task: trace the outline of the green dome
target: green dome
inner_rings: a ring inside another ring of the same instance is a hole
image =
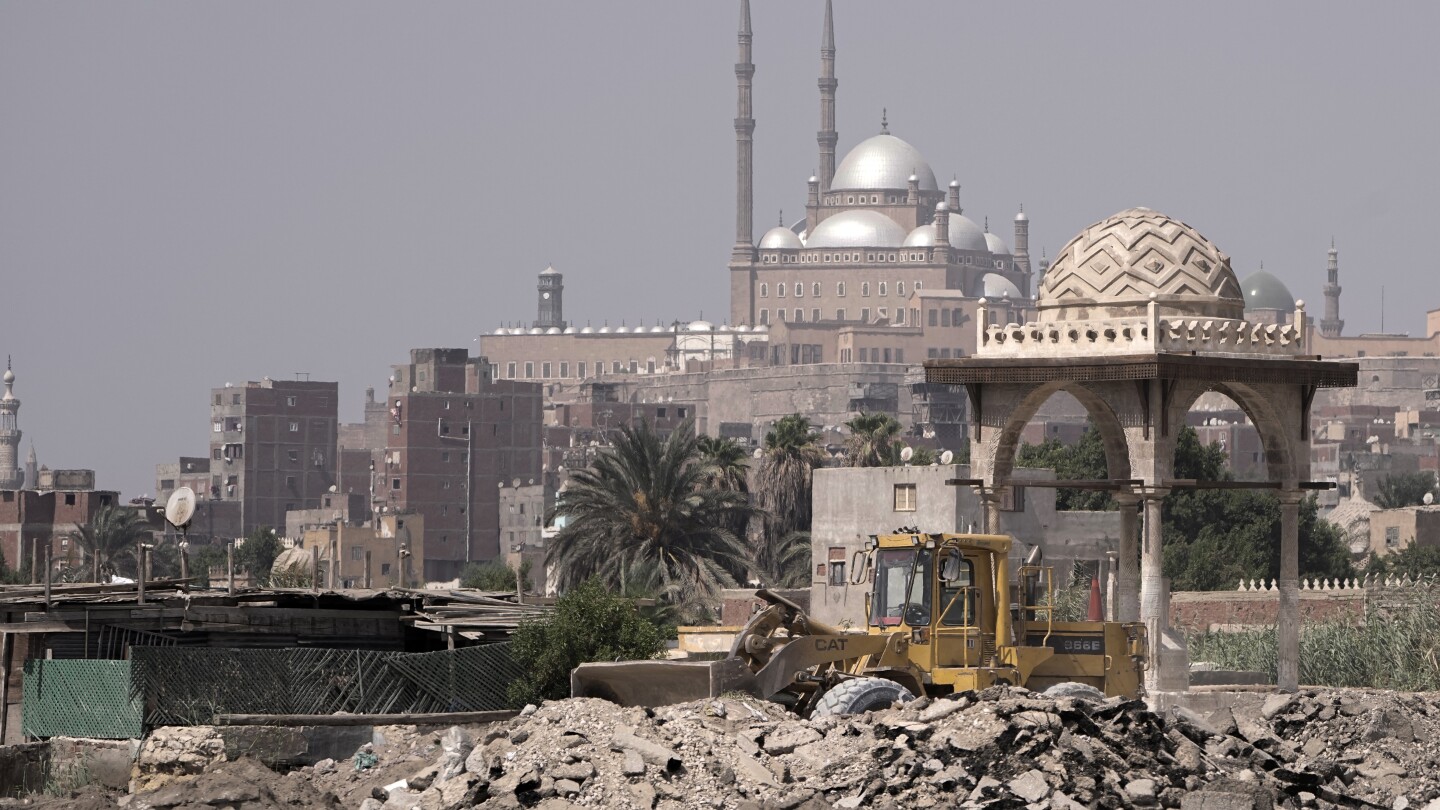
[[[1241,282],[1246,310],[1274,310],[1289,311],[1295,309],[1295,299],[1283,282],[1262,268],[1246,278]]]

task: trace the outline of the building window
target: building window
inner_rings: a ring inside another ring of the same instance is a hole
[[[291,421],[288,426],[289,432],[299,432],[300,427],[300,423],[295,421]]]
[[[441,462],[450,462],[450,451],[442,451],[441,458]]]
[[[359,546],[352,546],[351,551],[351,559],[356,561],[364,559],[364,550]]]
[[[547,379],[551,378],[552,374],[552,363],[548,362],[542,362],[542,378]]]
[[[870,294],[870,287],[869,282],[862,282],[861,287],[861,293],[862,297],[868,297]]]
[[[878,310],[878,318],[881,320],[887,320],[889,316],[888,308],[884,307],[880,307]]]
[[[289,463],[294,464],[299,462],[299,450],[290,450],[286,452]]]
[[[887,282],[882,281],[878,283],[878,295],[882,297],[888,295],[888,286]]]
[[[794,296],[798,298],[804,297],[804,284],[800,282],[796,282],[794,286]]]
[[[1398,545],[1399,535],[1399,531],[1398,527],[1387,527],[1385,530],[1385,543],[1388,548],[1392,548]]]
[[[232,405],[241,405],[241,395],[238,393],[234,393],[232,396]]]
[[[901,326],[905,325],[905,308],[897,308],[895,323],[897,326]]]
[[[821,296],[821,284],[817,282],[812,284],[812,296],[817,298]]]
[[[916,511],[917,505],[917,489],[915,483],[902,483],[894,485],[894,511],[905,511],[909,512]]]
[[[401,478],[393,478],[391,484],[392,490],[401,490]]]
[[[922,282],[918,280],[913,282],[913,290],[919,291],[922,287]]]
[[[932,347],[927,349],[927,359],[938,359],[939,354],[939,350]]]
[[[846,310],[842,308],[836,310],[836,321],[842,321],[846,320]]]
[[[622,372],[622,365],[620,361],[612,361],[612,372],[617,374]]]
[[[684,420],[687,416],[687,409],[683,407],[677,409],[677,418]]]
[[[783,309],[777,309],[776,313],[776,317],[777,321],[783,322],[785,320],[786,310],[782,308]]]
[[[647,359],[647,374],[654,374],[656,370],[656,361],[652,359]]]
[[[905,283],[902,281],[896,283],[897,296],[905,296]]]
[[[638,361],[631,360],[629,364],[629,373],[634,374],[638,372]]]
[[[587,365],[585,361],[579,361],[577,364],[577,377],[584,378],[587,376]]]
[[[846,295],[845,284],[842,280],[841,282],[837,282],[836,289],[836,293],[837,297],[843,297]]]
[[[888,363],[892,363],[892,349],[887,347],[883,349],[883,362]]]
[[[866,324],[870,323],[870,309],[867,307],[861,309],[861,321]]]
[[[904,356],[902,348],[895,348],[895,362],[904,364]]]
[[[821,311],[819,308],[813,308],[811,315],[811,320],[815,322],[822,320]]]
[[[846,563],[843,561],[833,561],[828,564],[828,582],[829,586],[842,587],[846,585]]]
[[[762,308],[759,312],[759,316],[758,320],[760,324],[769,324],[768,310]]]
[[[784,282],[776,284],[776,296],[780,298],[786,297],[786,290],[787,286]]]
[[[794,321],[798,323],[804,322],[804,311],[797,307],[794,311]]]
[[[768,297],[768,284],[764,283],[759,284],[759,297],[764,298]]]
[[[527,379],[534,379],[534,365],[533,361],[526,361],[524,368],[524,377]]]
[[[222,453],[221,449],[217,447],[213,449],[212,454],[212,459],[217,461],[222,460]]]
[[[286,396],[286,405],[289,407],[293,407],[297,405],[297,396]]]
[[[285,481],[286,486],[291,489],[295,489],[297,485],[297,480],[295,476],[286,476]]]
[[[514,379],[516,375],[516,362],[507,362],[507,368],[506,379]]]

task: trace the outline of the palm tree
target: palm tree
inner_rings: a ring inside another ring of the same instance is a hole
[[[811,510],[812,470],[824,462],[825,453],[807,418],[797,413],[781,418],[767,435],[756,477],[755,503],[766,514],[764,532],[767,538],[782,538],[796,531],[809,532],[811,524]]]
[[[705,486],[725,491],[749,495],[748,481],[749,463],[745,448],[733,439],[705,436],[699,436],[697,440],[697,451],[704,466],[703,478]],[[748,511],[735,513],[726,527],[738,538],[745,538],[749,515]]]
[[[643,588],[675,600],[693,597],[712,603],[719,588],[734,585],[724,566],[744,558],[743,542],[727,526],[750,511],[745,494],[706,485],[713,469],[701,460],[692,424],[686,423],[663,440],[643,421],[637,427],[621,426],[611,447],[599,454],[588,468],[574,472],[551,514],[564,520],[551,545],[546,561],[555,565],[562,590],[595,577],[616,590]]]
[[[851,467],[870,467],[893,466],[899,463],[899,443],[897,439],[902,427],[894,417],[884,413],[869,413],[863,411],[846,423],[850,433],[847,443]]]
[[[76,524],[72,537],[90,560],[96,582],[100,581],[102,569],[114,569],[117,557],[131,550],[152,533],[150,528],[136,510],[107,506],[100,509],[86,525]]]
[[[769,588],[803,588],[809,584],[812,558],[811,534],[806,531],[795,531],[779,537],[765,536],[753,544],[747,561],[753,578],[758,579],[762,586]]]

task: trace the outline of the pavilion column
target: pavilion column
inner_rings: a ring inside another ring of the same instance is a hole
[[[1145,490],[1142,497],[1145,512],[1140,571],[1140,620],[1145,624],[1151,653],[1151,664],[1145,673],[1146,687],[1152,691],[1158,690],[1161,676],[1161,654],[1164,642],[1164,631],[1168,625],[1168,616],[1164,615],[1168,601],[1163,574],[1163,537],[1162,514],[1163,499],[1170,492],[1162,487]]]
[[[1117,555],[1118,571],[1113,607],[1114,620],[1122,622],[1133,622],[1139,620],[1141,583],[1139,564],[1138,532],[1139,528],[1137,507],[1141,499],[1132,492],[1116,492],[1113,497],[1119,506],[1120,518],[1120,536]]]
[[[1277,685],[1281,692],[1295,692],[1299,685],[1299,668],[1300,636],[1298,559],[1299,533],[1299,507],[1305,493],[1295,490],[1283,490],[1278,495],[1281,512],[1280,570],[1279,577],[1279,610],[1277,620]]]
[[[986,488],[981,495],[984,511],[984,531],[989,534],[1000,534],[1000,494],[992,488]]]

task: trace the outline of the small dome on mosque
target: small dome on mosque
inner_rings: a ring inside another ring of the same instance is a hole
[[[652,327],[648,330],[652,333],[662,333],[668,331],[667,328],[658,324]]]
[[[577,333],[576,327],[572,326],[568,326],[564,328],[562,334],[573,334]]]
[[[989,252],[996,255],[1010,255],[1010,251],[1008,247],[1001,238],[994,234],[987,231],[983,235]]]
[[[744,324],[738,324],[732,328],[736,333],[741,333],[750,331],[749,325]]]
[[[550,327],[544,330],[544,334],[549,335],[561,334],[562,330],[558,327]]]
[[[588,325],[580,329],[579,334],[591,334],[595,333],[595,329],[591,326]]]
[[[544,333],[542,329],[538,327],[533,327],[529,330],[529,334],[534,335],[538,335]]]
[[[558,271],[551,265],[539,274],[543,276],[552,275],[559,275],[559,271]]]
[[[623,325],[614,328],[613,333],[620,334],[627,334],[631,331],[627,326]]]
[[[691,332],[709,332],[714,331],[714,326],[709,322],[701,320],[695,320],[686,325],[686,331]]]
[[[1241,282],[1246,310],[1271,310],[1290,311],[1295,309],[1296,301],[1284,283],[1264,269],[1259,270],[1253,273]]]
[[[833,215],[820,222],[806,240],[806,247],[813,248],[863,247],[900,247],[906,235],[901,227],[891,219],[875,211],[864,209],[851,209]]]
[[[960,250],[987,252],[988,248],[984,232],[978,224],[964,215],[952,212],[950,215],[948,236],[951,246]]]
[[[599,334],[608,334],[613,333],[611,329],[607,324],[597,330]]]
[[[15,376],[12,369],[7,368],[3,375],[3,382],[7,383],[11,383],[15,380]]]
[[[1170,306],[1184,299],[1185,312],[1223,317],[1240,317],[1244,298],[1227,255],[1192,227],[1162,213],[1146,208],[1131,208],[1088,226],[1063,248],[1042,278],[1038,303],[1044,321],[1047,310],[1071,307],[1144,307],[1153,299]]]
[[[855,146],[841,161],[831,182],[831,188],[845,190],[902,190],[907,188],[908,178],[913,175],[918,179],[921,190],[937,191],[938,187],[933,170],[918,150],[903,140],[886,132],[867,139]]]
[[[1014,220],[1017,222],[1023,222],[1028,221],[1028,216],[1026,215],[1022,206],[1019,212],[1015,215]]]
[[[762,249],[799,249],[804,247],[798,235],[789,228],[777,226],[769,229],[762,238],[758,247]]]
[[[991,300],[1005,298],[1018,299],[1022,297],[1020,289],[1011,281],[998,273],[987,273],[981,279],[984,297]]]
[[[908,234],[903,242],[902,247],[931,247],[936,244],[935,231],[933,224],[925,224],[917,227]]]

